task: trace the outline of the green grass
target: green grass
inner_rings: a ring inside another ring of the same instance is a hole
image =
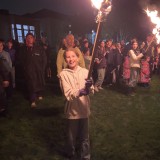
[[[137,88],[137,93],[135,97],[130,97],[125,95],[113,88],[106,88],[102,91],[91,96],[91,107],[90,128],[91,154],[92,160],[160,160],[160,94],[158,93],[159,89],[160,81],[158,77],[154,76],[150,88]],[[61,160],[65,159],[58,152],[64,144],[65,138],[65,121],[63,113],[64,100],[56,86],[51,85],[46,87],[45,98],[42,102],[39,102],[37,109],[31,110],[28,102],[20,92],[16,91],[9,103],[8,112],[7,117],[0,117],[0,160]]]

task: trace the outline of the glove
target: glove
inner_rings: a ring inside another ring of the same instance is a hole
[[[93,85],[93,81],[90,79],[86,79],[85,88],[80,90],[79,92],[79,96],[88,95],[89,95],[90,91],[90,87]]]
[[[85,88],[89,88],[88,89],[93,85],[93,81],[90,79],[86,79]]]
[[[88,89],[84,88],[86,89],[81,89],[79,92],[79,97],[88,95],[89,93],[89,89]]]

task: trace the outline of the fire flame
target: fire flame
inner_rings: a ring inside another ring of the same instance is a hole
[[[96,17],[96,21],[97,23],[100,22],[104,21],[106,16],[111,12],[112,7],[111,0],[91,0],[92,3],[94,7],[96,7],[98,10],[98,15]]]
[[[93,5],[99,10],[100,10],[103,0],[91,0]]]
[[[152,23],[155,24],[155,27],[152,32],[155,36],[157,40],[158,45],[160,42],[160,17],[158,17],[158,11],[157,10],[151,11],[150,12],[147,8],[146,12],[147,14],[150,18]]]

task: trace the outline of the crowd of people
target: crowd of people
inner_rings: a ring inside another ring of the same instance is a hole
[[[149,87],[151,79],[153,73],[159,73],[160,67],[159,54],[160,56],[160,45],[156,44],[154,34],[148,34],[145,41],[140,42],[135,38],[131,39],[126,45],[123,40],[115,43],[112,39],[102,40],[98,42],[98,46],[95,51],[94,62],[93,74],[92,75],[94,83],[94,89],[96,93],[103,89],[102,85],[103,86],[121,85],[123,83],[126,87],[126,95],[135,95],[135,88],[137,84],[143,87]],[[90,64],[92,57],[92,46],[86,38],[82,39],[78,44],[79,45],[75,44],[74,36],[70,34],[63,39],[63,43],[62,48],[59,49],[57,56],[57,77],[62,70],[62,69],[67,67],[66,63],[63,57],[63,53],[65,49],[71,47],[76,49],[80,56],[79,59],[79,65],[84,68],[90,69]]]
[[[116,43],[111,39],[103,40],[99,41],[94,53],[94,60],[92,57],[92,46],[87,38],[76,40],[75,39],[73,34],[69,34],[62,40],[62,44],[59,48],[56,61],[57,69],[57,77],[59,81],[60,87],[66,99],[65,109],[65,113],[67,120],[67,150],[66,154],[70,157],[75,157],[75,148],[76,138],[79,134],[81,148],[80,155],[81,159],[90,159],[88,128],[88,120],[90,112],[89,105],[90,105],[89,94],[95,92],[99,92],[105,88],[114,85],[118,87],[125,86],[126,90],[126,95],[134,96],[137,84],[143,87],[149,87],[152,76],[152,74],[160,74],[160,63],[159,59],[160,55],[160,45],[155,44],[155,37],[151,34],[147,35],[146,40],[140,44],[136,38],[131,39],[129,43],[127,44],[122,41]],[[45,85],[45,76],[51,77],[53,69],[52,68],[49,48],[47,43],[43,40],[37,46],[34,35],[32,33],[28,33],[25,40],[25,44],[16,48],[14,46],[13,40],[8,40],[5,46],[4,41],[0,40],[0,114],[5,112],[7,105],[7,99],[11,97],[13,89],[23,86],[24,89],[30,103],[31,108],[37,108],[36,100],[43,100],[43,93]],[[88,72],[90,68],[91,59],[93,61],[94,65],[93,64],[92,78],[88,78]]]
[[[32,33],[28,33],[25,40],[25,44],[16,46],[15,43],[12,39],[9,39],[6,43],[2,40],[0,40],[0,66],[1,64],[0,71],[0,100],[1,98],[0,105],[0,113],[4,112],[7,108],[7,100],[12,97],[13,90],[17,89],[18,88],[23,88],[25,93],[27,93],[27,97],[30,103],[31,107],[36,107],[36,101],[37,99],[42,100],[43,98],[43,92],[45,84],[45,74],[49,77],[51,77],[51,66],[50,52],[48,44],[42,41],[42,42],[37,45],[34,35]],[[7,84],[6,86],[6,82],[8,82]]]

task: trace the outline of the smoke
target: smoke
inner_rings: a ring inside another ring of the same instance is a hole
[[[157,6],[155,4],[154,5],[152,0],[140,0],[139,2],[139,6],[140,5],[142,9],[146,10],[148,8],[150,10],[157,10]]]

